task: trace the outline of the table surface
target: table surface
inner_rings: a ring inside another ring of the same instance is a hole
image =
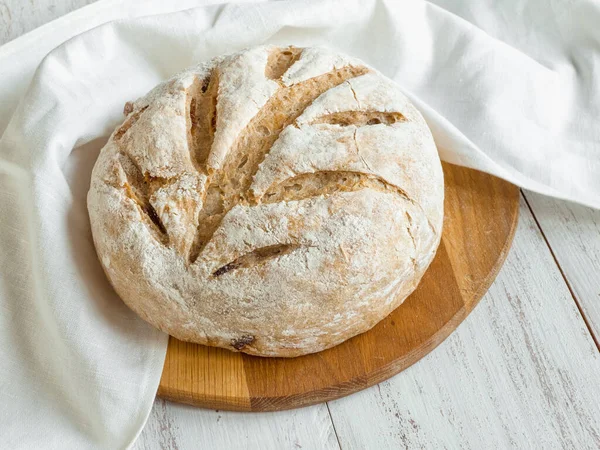
[[[545,197],[523,190],[520,201],[520,219],[513,246],[504,266],[493,285],[475,310],[446,341],[419,362],[395,377],[363,391],[339,400],[295,410],[271,413],[237,413],[194,408],[157,399],[145,428],[135,445],[134,449],[304,449],[493,448],[600,448],[600,211]],[[0,45],[94,0],[0,0]]]

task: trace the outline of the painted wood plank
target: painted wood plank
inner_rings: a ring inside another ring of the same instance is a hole
[[[137,450],[167,450],[200,449],[222,450],[249,449],[265,450],[294,449],[339,449],[339,447],[326,405],[322,404],[300,409],[268,413],[240,413],[223,411],[207,410],[157,399],[147,424],[133,448]]]
[[[577,300],[593,334],[597,344],[600,343],[600,211],[572,203],[558,200],[526,191],[525,195],[550,246]]]
[[[506,263],[495,283],[474,311],[438,349],[401,374],[366,391],[328,403],[343,449],[364,448],[390,449],[412,448],[600,448],[600,356],[525,202],[521,202],[520,222],[513,246]]]
[[[5,43],[52,20],[57,18],[85,5],[95,2],[96,0],[5,0],[0,2],[0,45]]]

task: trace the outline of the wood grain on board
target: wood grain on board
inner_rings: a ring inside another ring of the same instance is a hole
[[[519,191],[515,186],[492,176],[473,170],[445,164],[444,169],[446,184],[445,219],[442,241],[435,258],[416,291],[395,311],[369,331],[323,352],[296,358],[263,358],[186,343],[171,338],[158,393],[163,398],[208,408],[254,411],[278,410],[308,405],[340,397],[365,388],[388,378],[416,362],[445,339],[468,314],[490,285],[502,264],[510,247],[517,221]]]

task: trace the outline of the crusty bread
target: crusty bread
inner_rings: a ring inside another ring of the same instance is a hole
[[[122,299],[145,320],[176,338],[263,356],[296,356],[326,349],[367,330],[395,309],[415,288],[432,259],[440,240],[443,215],[443,174],[432,136],[422,117],[393,82],[361,62],[326,49],[262,46],[209,61],[163,82],[144,97],[125,106],[126,119],[104,147],[93,170],[88,206],[96,249],[107,276]]]

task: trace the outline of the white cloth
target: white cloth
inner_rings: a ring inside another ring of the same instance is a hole
[[[0,48],[0,218],[0,441],[5,448],[123,448],[130,444],[141,430],[151,407],[164,360],[167,337],[140,320],[120,302],[103,275],[92,244],[85,202],[91,167],[108,134],[122,119],[122,104],[141,95],[166,77],[200,60],[261,43],[331,46],[365,60],[399,83],[423,113],[431,127],[443,159],[492,173],[536,191],[600,208],[600,4],[591,0],[560,2],[549,0],[481,0],[477,2],[438,0],[436,4],[418,1],[295,1],[195,7],[208,1],[104,0],[64,17]],[[42,60],[48,51],[77,34]],[[119,17],[123,20],[92,28]]]

